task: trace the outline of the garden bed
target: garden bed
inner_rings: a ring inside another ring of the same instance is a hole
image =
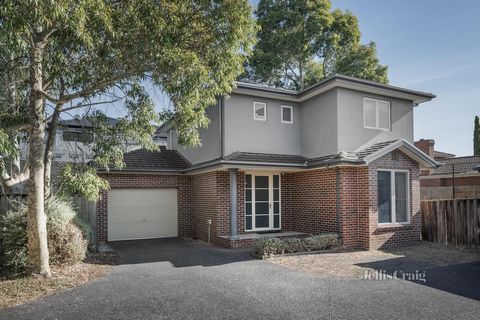
[[[89,255],[84,261],[73,265],[52,266],[52,278],[47,279],[36,276],[32,276],[20,277],[12,279],[0,279],[0,308],[10,307],[14,306],[68,289],[82,285],[96,278],[103,276],[111,270],[112,266],[118,264],[119,260],[115,254],[109,253],[98,253]]]
[[[282,253],[276,254],[272,256],[266,256],[260,255],[254,252],[251,253],[251,256],[255,257],[255,258],[264,260],[275,257],[290,257],[306,255],[322,254],[337,253],[345,252],[349,252],[352,250],[347,249],[342,246],[336,246],[329,249],[313,251],[308,251],[293,253]]]
[[[312,235],[302,238],[292,238],[282,239],[270,237],[261,238],[256,241],[254,250],[251,256],[261,259],[267,259],[276,256],[288,256],[332,252],[336,252],[345,249],[338,244],[338,235],[334,233],[325,233],[323,234]]]

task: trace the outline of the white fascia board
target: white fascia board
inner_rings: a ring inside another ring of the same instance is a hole
[[[364,158],[364,161],[368,164],[376,160],[397,149],[398,149],[417,162],[423,166],[429,168],[434,168],[440,166],[440,164],[430,157],[424,153],[419,149],[405,139],[401,139],[379,150]]]

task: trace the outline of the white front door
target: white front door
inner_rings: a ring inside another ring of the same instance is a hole
[[[281,225],[280,200],[280,175],[276,174],[255,174],[247,173],[245,176],[245,231],[252,231],[279,230]]]

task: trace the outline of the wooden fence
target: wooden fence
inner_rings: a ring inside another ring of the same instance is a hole
[[[77,195],[72,196],[72,201],[77,211],[78,216],[84,221],[89,224],[93,232],[93,236],[92,243],[95,248],[97,248],[97,232],[96,234],[97,226],[96,203],[87,200]]]
[[[452,186],[445,187],[421,187],[421,200],[437,200],[454,199],[452,198],[461,199],[467,199],[480,198],[480,186],[455,186],[455,197],[454,195]]]
[[[88,201],[85,199],[77,195],[72,196],[72,201],[79,217],[84,221],[89,224],[93,232],[93,246],[97,248],[97,241],[96,228],[97,224],[96,213],[96,203]],[[9,194],[0,194],[0,218],[5,215],[7,211],[13,208],[15,202],[19,202],[26,201],[27,195],[23,194],[7,195]],[[2,219],[0,219],[0,230],[2,227]]]
[[[480,199],[451,199],[447,200],[443,200],[421,201],[422,232],[422,239],[428,241],[457,246],[465,246],[480,247]]]

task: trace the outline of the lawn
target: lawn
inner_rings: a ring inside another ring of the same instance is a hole
[[[106,253],[90,254],[84,261],[74,265],[58,267],[59,266],[52,266],[52,278],[45,279],[34,276],[30,276],[13,279],[0,279],[0,308],[9,307],[22,304],[32,300],[84,284],[96,278],[104,275],[110,271],[113,265],[118,264],[118,257],[112,254]]]
[[[428,242],[423,242],[416,246],[393,249],[382,251],[375,250],[371,251],[361,251],[315,254],[295,256],[283,256],[275,257],[269,260],[270,262],[300,271],[313,274],[324,277],[335,277],[347,279],[359,279],[363,277],[366,271],[373,270],[396,270],[409,271],[439,267],[475,261],[480,261],[480,249],[460,248],[445,246]]]

